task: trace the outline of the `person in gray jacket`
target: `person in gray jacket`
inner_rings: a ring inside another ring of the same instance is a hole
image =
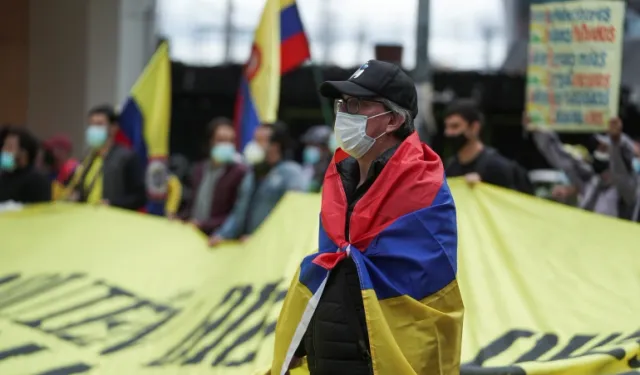
[[[209,242],[210,246],[217,246],[221,241],[236,239],[244,240],[257,229],[277,205],[282,197],[289,191],[302,191],[306,185],[300,164],[284,159],[289,150],[290,140],[286,130],[275,127],[268,146],[264,153],[265,157],[264,161],[254,164],[251,170],[244,176],[232,212],[220,228],[211,237]]]
[[[579,207],[586,210],[610,216],[626,219],[637,219],[637,211],[639,199],[639,178],[634,172],[631,164],[633,158],[634,148],[633,141],[622,132],[623,124],[619,118],[613,118],[609,124],[608,134],[595,136],[598,146],[592,153],[592,162],[588,163],[574,157],[565,150],[557,134],[549,130],[532,130],[533,140],[540,152],[552,167],[563,171],[577,191]],[[524,125],[528,125],[527,119]]]

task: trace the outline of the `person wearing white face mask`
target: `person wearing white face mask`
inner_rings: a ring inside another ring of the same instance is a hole
[[[243,153],[244,158],[246,162],[250,165],[255,165],[263,162],[265,158],[265,150],[263,146],[254,141],[252,141],[245,146]]]
[[[277,205],[281,198],[289,191],[299,191],[303,189],[304,183],[300,166],[296,163],[285,159],[290,150],[291,140],[283,124],[269,126],[271,135],[268,144],[264,151],[263,161],[254,163],[242,181],[238,195],[232,212],[224,223],[210,238],[209,244],[214,247],[226,240],[245,240],[250,237]]]
[[[112,106],[104,105],[93,108],[89,112],[88,119],[89,125],[86,130],[85,137],[90,150],[88,155],[76,169],[67,189],[63,193],[63,199],[88,203],[108,205],[133,210],[139,210],[145,207],[147,195],[145,184],[145,175],[142,163],[134,151],[116,142],[119,131],[118,116]]]
[[[208,157],[195,167],[191,177],[191,185],[194,190],[194,195],[187,202],[183,211],[180,216],[184,220],[188,221],[207,235],[218,229],[230,214],[238,193],[240,184],[246,173],[247,168],[241,161],[235,147],[236,135],[235,129],[230,119],[224,118],[215,118],[209,124]]]
[[[319,252],[305,259],[300,267],[300,280],[317,280],[323,284],[315,290],[308,284],[316,306],[309,302],[304,315],[312,315],[309,322],[282,314],[276,327],[276,344],[297,326],[293,340],[300,338],[298,331],[302,327],[305,331],[300,341],[284,341],[289,348],[283,365],[275,358],[271,372],[276,373],[297,367],[306,356],[311,375],[347,374],[354,375],[370,375],[374,373],[372,358],[381,353],[372,347],[400,347],[399,356],[410,355],[397,362],[412,365],[379,374],[409,373],[411,366],[416,373],[432,368],[433,373],[455,373],[459,368],[463,310],[458,287],[438,291],[439,305],[424,306],[426,315],[417,314],[402,323],[403,330],[430,332],[430,337],[411,334],[415,341],[408,343],[389,334],[383,344],[373,333],[391,329],[382,327],[389,316],[371,315],[376,301],[363,302],[364,291],[382,279],[394,289],[411,279],[410,288],[415,288],[421,277],[433,281],[438,278],[428,262],[411,263],[408,247],[416,245],[416,253],[431,254],[426,257],[450,256],[445,279],[441,284],[455,283],[455,265],[456,237],[455,208],[444,179],[444,168],[438,155],[419,140],[413,124],[418,111],[415,85],[409,76],[394,64],[370,59],[346,81],[329,81],[320,85],[320,94],[333,100],[336,117],[334,130],[337,148],[323,182],[320,221]],[[421,224],[411,230],[397,229],[385,234],[381,230],[413,212],[427,212],[432,204],[438,207],[437,224],[419,219]],[[384,241],[399,241],[405,245],[390,250]],[[433,246],[422,246],[418,238],[435,239]],[[416,292],[416,299],[425,298],[434,291]],[[446,328],[437,321],[446,314],[448,322]],[[408,308],[396,304],[387,311]],[[371,272],[376,272],[376,281],[370,281]],[[402,277],[405,271],[418,276]],[[422,302],[413,301],[412,310]],[[393,257],[392,251],[403,253]],[[369,323],[377,326],[369,331]]]

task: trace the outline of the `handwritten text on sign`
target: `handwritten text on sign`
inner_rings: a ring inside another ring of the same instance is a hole
[[[529,58],[527,77],[527,112],[533,127],[543,127],[561,131],[587,132],[604,130],[610,118],[617,116],[621,65],[621,50],[623,33],[624,3],[609,1],[577,1],[565,3],[556,3],[532,6],[530,29]]]

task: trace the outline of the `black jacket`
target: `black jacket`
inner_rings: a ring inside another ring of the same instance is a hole
[[[0,202],[13,201],[24,204],[44,202],[51,200],[51,184],[49,180],[46,176],[31,166],[10,172],[0,172]]]
[[[351,258],[346,258],[331,271],[323,293],[301,344],[296,353],[298,357],[307,356],[310,375],[372,375],[367,329],[359,279],[355,265]],[[337,165],[347,197],[348,205],[345,233],[348,239],[350,217],[355,205],[369,189],[397,148],[396,146],[384,153],[371,165],[366,182],[361,186],[357,187],[360,178],[358,163],[354,158],[347,158]]]

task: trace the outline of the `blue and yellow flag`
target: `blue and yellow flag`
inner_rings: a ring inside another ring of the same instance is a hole
[[[147,187],[149,198],[147,212],[158,215],[163,215],[167,190],[166,179],[167,171],[166,162],[169,152],[169,142],[171,99],[171,67],[167,42],[162,42],[133,87],[120,115],[120,133],[118,137],[118,141],[131,147],[135,150],[143,166],[147,167]]]
[[[310,57],[309,47],[295,0],[267,0],[255,37],[250,57],[242,76],[235,109],[235,122],[239,145],[243,147],[252,139],[255,129],[262,123],[272,123],[276,121],[279,103],[281,75],[299,66]]]
[[[443,166],[438,156],[414,135],[403,142],[369,190],[354,207],[350,220],[349,237],[345,237],[346,214],[348,205],[337,166],[345,157],[344,152],[339,149],[327,172],[323,186],[319,243],[319,251],[303,260],[285,301],[276,330],[276,342],[272,374],[284,374],[301,342],[333,268],[347,257],[352,257],[358,271],[364,305],[374,375],[419,374],[459,374],[462,334],[463,305],[457,279],[457,228],[454,202],[445,179]]]

